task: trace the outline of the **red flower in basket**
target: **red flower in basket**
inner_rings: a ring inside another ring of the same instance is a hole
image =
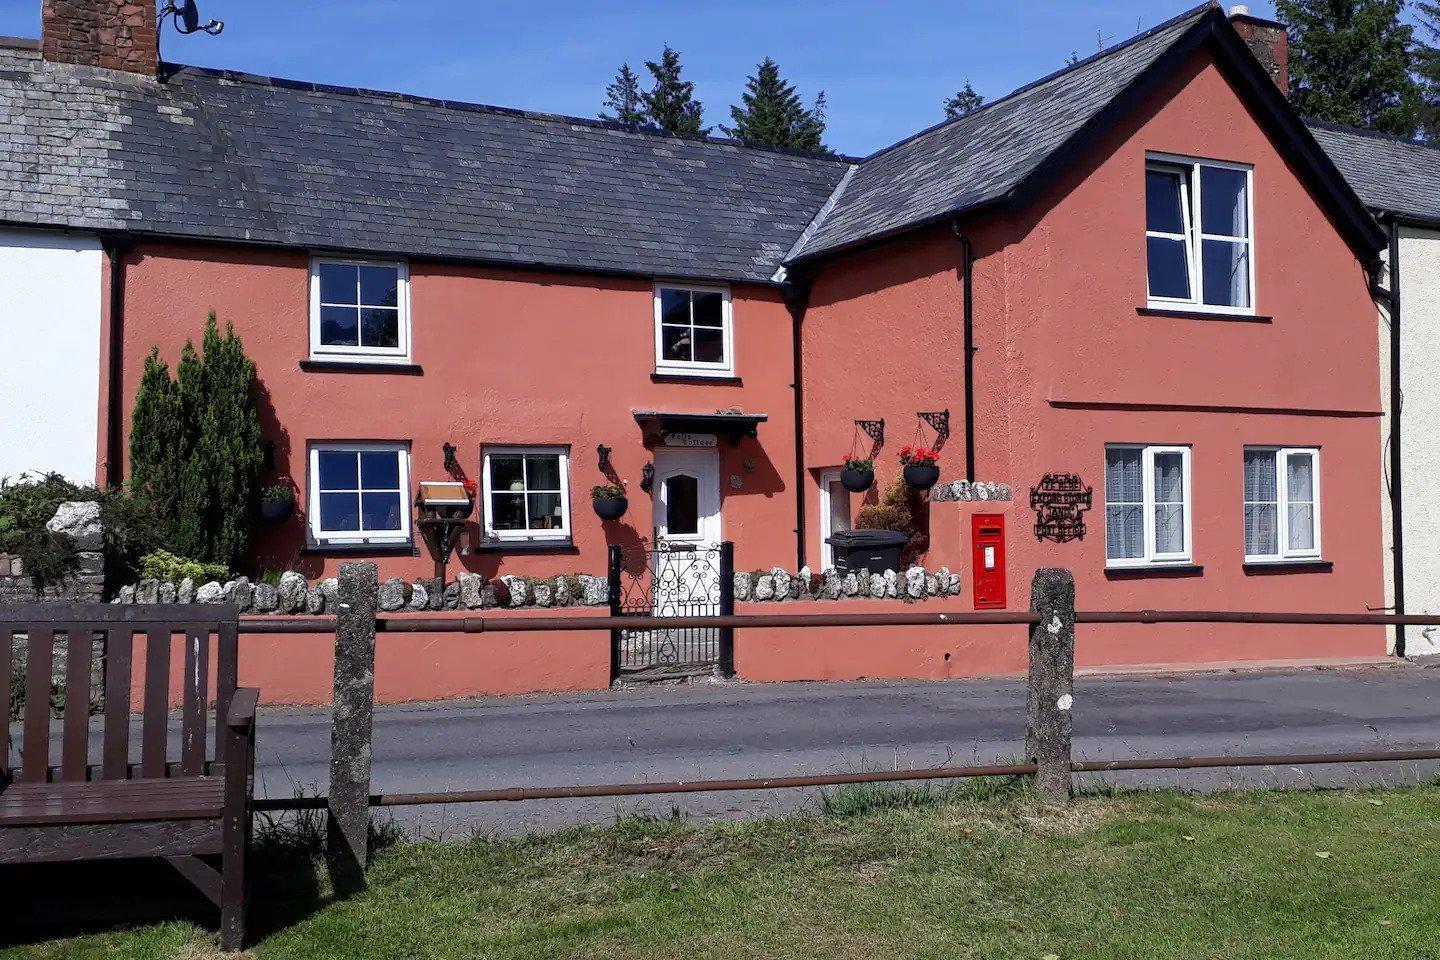
[[[475,480],[465,477],[461,482],[468,496],[473,500],[477,494],[478,486]]]
[[[899,456],[900,462],[904,465],[932,465],[938,462],[939,454],[935,451],[921,447],[907,445],[901,449]]]

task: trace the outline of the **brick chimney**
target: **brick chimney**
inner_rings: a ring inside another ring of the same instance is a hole
[[[158,64],[158,38],[156,0],[42,0],[42,53],[46,61],[93,66],[155,76]]]
[[[1250,15],[1248,6],[1237,5],[1232,8],[1229,18],[1230,22],[1282,93],[1288,96],[1288,33],[1284,24]]]

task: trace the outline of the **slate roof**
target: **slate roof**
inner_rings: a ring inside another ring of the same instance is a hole
[[[1220,9],[1209,1],[1123,43],[1021,89],[962,118],[938,125],[864,159],[828,214],[791,259],[805,259],[899,232],[911,227],[1003,199],[1206,16]]]
[[[1225,23],[1223,8],[1212,1],[963,117],[931,128],[860,161],[747,147],[731,141],[628,131],[594,121],[166,64],[163,80],[42,61],[34,43],[0,42],[0,223],[60,226],[401,256],[441,258],[583,271],[771,283],[779,268],[993,203],[1010,202],[1057,163],[1147,71],[1186,43],[1217,35],[1241,65],[1295,156],[1341,212],[1357,244],[1379,244],[1379,230]]]
[[[183,67],[162,83],[117,72],[43,62],[32,46],[0,48],[0,221],[345,250],[664,276],[767,282],[848,169],[847,161],[751,148],[728,142],[635,133],[581,120]]]
[[[1310,121],[1311,132],[1367,206],[1373,211],[1398,214],[1404,217],[1428,223],[1440,224],[1440,150],[1384,134]]]

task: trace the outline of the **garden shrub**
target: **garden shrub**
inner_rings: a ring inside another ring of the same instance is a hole
[[[69,538],[51,533],[45,528],[62,503],[69,501],[93,501],[100,498],[99,491],[90,486],[77,486],[54,472],[36,476],[26,476],[14,481],[0,480],[0,552],[20,557],[29,576],[41,586],[55,583],[73,571],[77,562],[76,550]]]
[[[200,352],[187,340],[173,378],[157,347],[147,358],[132,417],[130,446],[131,490],[149,503],[158,524],[158,543],[173,554],[235,569],[247,560],[260,499],[265,456],[255,395],[255,366],[230,326],[222,337],[213,311],[208,317]]]
[[[155,550],[142,557],[139,566],[139,574],[142,579],[153,579],[165,582],[178,582],[188,577],[197,583],[212,581],[223,581],[229,577],[229,569],[222,564],[204,563],[181,557],[164,550]]]
[[[901,479],[896,479],[886,489],[879,502],[863,505],[856,514],[856,529],[887,530],[906,534],[909,538],[901,554],[901,566],[910,566],[928,549],[928,535],[917,523],[915,513],[919,498],[915,491]]]

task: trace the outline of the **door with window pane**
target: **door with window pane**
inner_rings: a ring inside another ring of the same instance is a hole
[[[719,600],[719,563],[693,562],[697,555],[717,555],[721,534],[718,476],[718,453],[715,449],[687,450],[662,449],[656,450],[653,495],[656,551],[654,601],[655,615],[685,615],[692,604],[704,604],[708,613]]]

